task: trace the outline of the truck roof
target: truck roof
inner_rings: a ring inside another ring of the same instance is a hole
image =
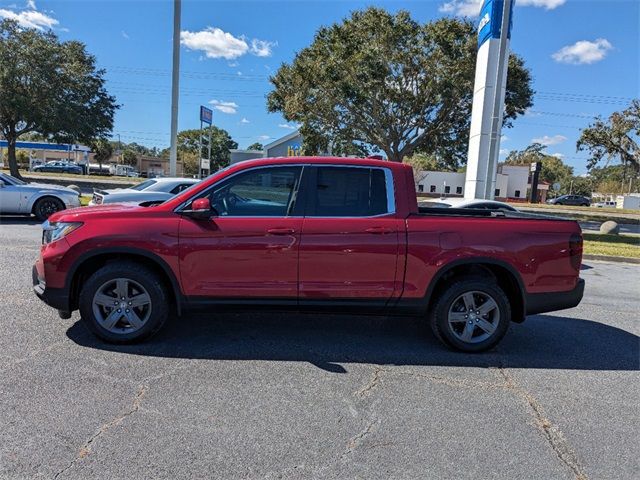
[[[381,167],[394,168],[393,166],[404,165],[400,163],[371,158],[340,157],[332,156],[296,156],[294,157],[273,157],[248,160],[236,163],[231,167],[241,166],[244,168],[252,166],[280,164],[331,164],[333,163],[343,165],[361,165]]]

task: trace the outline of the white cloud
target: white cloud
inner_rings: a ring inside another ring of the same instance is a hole
[[[244,39],[235,37],[232,34],[225,32],[219,28],[210,27],[199,32],[181,31],[181,44],[192,50],[199,50],[204,51],[207,58],[218,58],[233,59],[241,56],[247,53],[249,47]]]
[[[236,114],[238,106],[235,102],[227,102],[213,99],[208,103],[214,106],[213,108],[226,114]]]
[[[247,118],[243,117],[240,121],[240,123],[245,124],[249,124],[250,122]]]
[[[284,123],[283,124],[279,124],[278,127],[291,130],[294,130],[298,128],[296,125]]]
[[[566,156],[564,154],[560,153],[555,153],[551,154],[551,156],[561,159],[562,159]]]
[[[482,0],[452,0],[439,6],[439,11],[445,13],[468,17],[474,17],[478,16],[482,4]],[[540,7],[546,10],[552,10],[566,3],[566,0],[516,0],[516,6],[527,6]]]
[[[223,58],[228,60],[232,60],[249,53],[261,57],[270,56],[272,52],[272,48],[276,43],[263,40],[253,39],[248,43],[244,36],[237,37],[216,27],[209,27],[204,30],[196,32],[186,31],[181,31],[181,44],[189,49],[203,51],[207,58]]]
[[[122,32],[121,30],[121,34],[123,38],[128,39],[131,37],[123,30]]]
[[[268,140],[272,138],[271,136],[267,135],[261,135],[258,137],[256,137],[260,140]]]
[[[33,28],[39,30],[49,29],[59,24],[58,20],[43,12],[37,10],[34,0],[27,3],[27,9],[19,12],[6,9],[0,9],[0,19],[10,19],[16,21],[22,28]]]
[[[591,64],[603,60],[607,54],[613,47],[609,41],[603,38],[598,38],[593,42],[585,40],[579,41],[572,45],[566,46],[562,48],[551,56],[556,62],[572,64],[576,65],[581,64]]]
[[[551,136],[545,135],[542,137],[534,138],[530,141],[533,143],[538,143],[546,146],[555,145],[564,142],[568,138],[562,135],[557,135]]]
[[[507,149],[500,149],[499,152],[500,155],[505,155],[509,153],[509,150]]]
[[[443,13],[449,13],[454,14],[460,16],[477,16],[479,13],[482,0],[452,0],[443,4],[439,6],[439,11]]]
[[[538,117],[542,115],[542,114],[536,111],[532,111],[531,108],[527,108],[524,113],[524,116],[527,117]]]
[[[253,39],[251,42],[251,53],[259,57],[268,57],[272,55],[272,48],[277,45],[277,42],[272,42],[263,40]]]
[[[527,6],[540,7],[546,10],[552,10],[566,3],[566,0],[516,0],[516,6]]]
[[[235,61],[228,63],[228,66],[232,68],[239,66],[239,62]]]

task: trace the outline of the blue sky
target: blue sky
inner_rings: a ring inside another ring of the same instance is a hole
[[[227,130],[242,148],[256,141],[266,143],[290,132],[293,127],[279,115],[267,113],[264,98],[270,87],[268,76],[282,63],[291,61],[296,52],[309,44],[318,28],[348,16],[350,11],[372,5],[392,11],[407,9],[416,20],[424,22],[446,15],[473,15],[478,9],[478,0],[359,2],[343,1],[183,1],[182,22],[180,129],[198,127],[198,109],[201,104],[214,107],[214,124]],[[580,173],[585,173],[586,153],[574,151],[579,129],[586,126],[594,115],[607,115],[626,106],[632,98],[639,97],[639,37],[640,1],[519,0],[515,10],[511,48],[524,58],[533,75],[536,94],[532,111],[517,120],[513,128],[503,130],[502,151],[523,148],[535,140],[548,144],[548,153],[560,155]],[[171,45],[173,3],[168,1],[48,1],[0,0],[0,17],[14,17],[26,25],[54,29],[62,39],[76,39],[84,42],[102,67],[107,70],[108,88],[122,106],[117,114],[114,129],[124,141],[166,147],[169,143]]]

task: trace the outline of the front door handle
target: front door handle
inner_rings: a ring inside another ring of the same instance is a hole
[[[272,228],[267,230],[267,234],[268,233],[272,235],[290,235],[296,232],[295,231],[295,230],[291,228]]]
[[[382,234],[391,233],[394,231],[390,228],[386,227],[371,227],[365,230],[366,233],[378,234]]]

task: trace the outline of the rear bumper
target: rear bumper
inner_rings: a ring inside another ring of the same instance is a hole
[[[554,292],[534,294],[526,294],[526,314],[529,315],[566,309],[575,307],[580,303],[583,297],[585,284],[584,279],[579,278],[575,288],[573,290],[561,292]]]
[[[35,295],[48,305],[58,310],[68,311],[70,310],[69,303],[69,296],[67,290],[65,289],[48,288],[45,282],[39,278],[35,264],[32,269],[32,276],[33,288]]]

